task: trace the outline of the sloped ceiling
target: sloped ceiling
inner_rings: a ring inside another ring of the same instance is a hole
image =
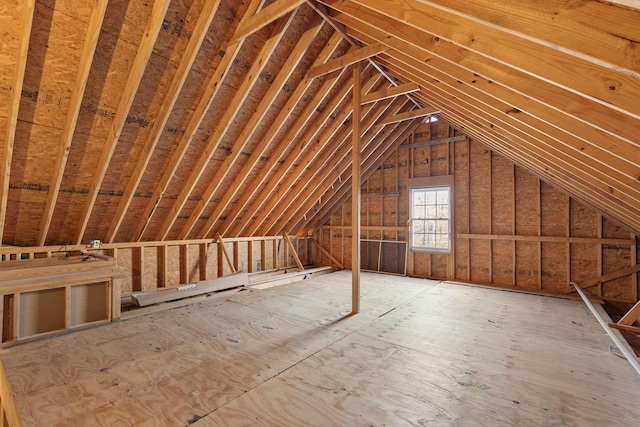
[[[369,0],[277,1],[187,0],[77,0],[72,2],[5,0],[0,8],[0,134],[2,138],[0,188],[0,234],[4,245],[76,244],[93,238],[108,242],[280,234],[309,231],[324,223],[336,202],[348,195],[350,180],[351,114],[353,81],[350,62],[363,57],[361,92],[378,101],[362,104],[362,173],[370,173],[421,121],[426,112],[434,112],[458,129],[635,232],[640,233],[640,13],[631,2],[502,0]]]

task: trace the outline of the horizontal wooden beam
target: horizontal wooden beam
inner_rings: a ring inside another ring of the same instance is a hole
[[[629,239],[610,239],[590,238],[574,237],[552,236],[536,236],[514,235],[481,234],[461,234],[456,234],[456,238],[469,239],[501,240],[516,241],[554,242],[563,243],[592,244],[602,244],[611,245],[630,246],[635,245],[635,240]],[[579,285],[584,288],[583,284]]]
[[[340,57],[317,66],[310,69],[307,74],[307,78],[315,78],[350,65],[379,54],[389,49],[386,45],[376,42],[355,51],[346,54]]]
[[[307,0],[277,0],[246,20],[238,26],[234,35],[231,39],[229,44],[238,43],[241,39],[245,38],[290,12],[306,1]]]
[[[370,93],[362,96],[361,101],[362,105],[403,95],[415,92],[420,90],[419,84],[414,83],[405,84],[390,88],[385,88],[376,92]]]
[[[397,148],[399,149],[403,149],[416,148],[425,146],[429,146],[446,143],[461,141],[466,140],[467,137],[464,134],[459,136],[439,139],[436,140],[426,141],[410,144],[402,145]]]
[[[380,125],[385,125],[390,124],[421,117],[428,116],[434,114],[440,113],[440,110],[434,107],[426,107],[424,108],[416,109],[408,112],[395,115],[387,118],[378,123]]]

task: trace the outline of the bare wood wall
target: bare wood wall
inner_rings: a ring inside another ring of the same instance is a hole
[[[412,179],[433,176],[454,175],[454,232],[453,249],[450,254],[409,252],[407,273],[411,276],[462,281],[560,293],[570,292],[569,281],[580,282],[627,268],[640,263],[637,236],[584,204],[550,185],[476,141],[466,138],[452,142],[406,148],[408,146],[461,135],[443,121],[422,125],[362,184],[362,238],[407,241],[408,237],[409,188]],[[331,215],[331,219],[318,232],[319,242],[345,265],[350,264],[351,224],[350,199]],[[638,279],[636,273],[590,288],[592,292],[610,301],[633,302],[638,301]],[[321,264],[330,263],[329,259],[322,255]]]

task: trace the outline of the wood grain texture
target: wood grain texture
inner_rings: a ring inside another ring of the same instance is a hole
[[[407,278],[362,273],[362,313],[344,318],[350,310],[350,272],[340,272],[266,290],[246,292],[223,300],[209,301],[29,344],[3,351],[1,355],[24,425],[186,425],[191,422],[198,426],[255,425],[389,425],[437,423],[447,425],[631,425],[640,414],[635,403],[639,397],[640,380],[626,361],[607,353],[609,340],[581,302]]]

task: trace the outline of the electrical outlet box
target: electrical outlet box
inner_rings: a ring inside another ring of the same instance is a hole
[[[88,243],[88,247],[95,249],[99,249],[101,245],[101,241],[99,240],[90,240]]]

